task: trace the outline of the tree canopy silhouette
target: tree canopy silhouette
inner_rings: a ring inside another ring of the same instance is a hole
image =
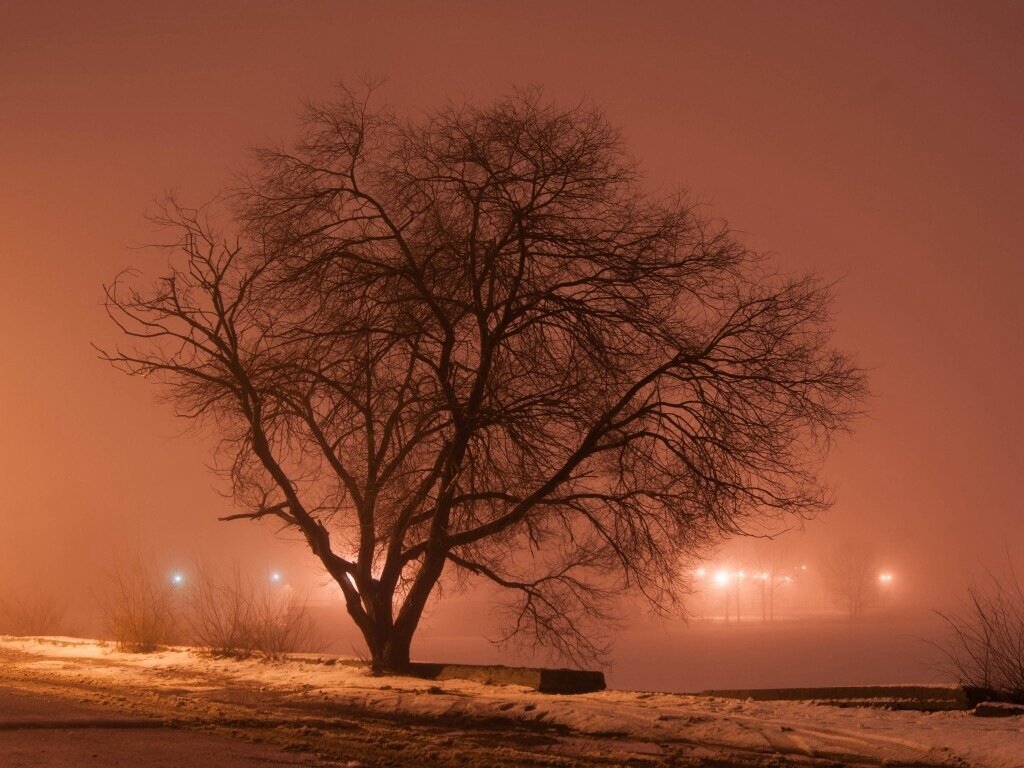
[[[829,503],[816,473],[831,434],[848,426],[864,388],[861,372],[830,344],[829,288],[813,276],[786,277],[684,198],[649,196],[619,134],[596,108],[561,108],[534,90],[481,106],[466,103],[408,119],[355,94],[308,108],[294,145],[257,150],[250,173],[231,196],[227,215],[167,202],[157,219],[176,232],[167,271],[151,283],[127,273],[106,288],[108,312],[131,342],[104,356],[126,372],[161,379],[180,414],[213,425],[240,510],[230,518],[275,519],[298,531],[338,585],[378,669],[402,669],[427,600],[446,572],[485,579],[509,591],[512,633],[526,635],[574,661],[595,656],[603,644],[586,619],[610,614],[614,597],[631,591],[664,608],[680,593],[682,563],[720,533],[736,532],[757,515],[811,515]]]

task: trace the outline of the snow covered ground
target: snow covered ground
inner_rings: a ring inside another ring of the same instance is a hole
[[[466,681],[439,681],[371,676],[365,667],[340,663],[320,663],[315,657],[270,663],[257,660],[214,659],[184,647],[146,654],[124,654],[100,642],[70,638],[1,638],[0,649],[3,681],[33,680],[74,686],[79,690],[98,688],[148,695],[169,702],[228,688],[261,692],[261,696],[304,703],[296,722],[320,712],[338,711],[417,722],[440,720],[471,728],[473,723],[507,722],[511,726],[544,726],[554,734],[545,750],[570,761],[572,756],[600,755],[605,764],[638,763],[674,765],[728,764],[759,765],[823,765],[828,764],[974,766],[981,768],[1024,768],[1024,717],[978,718],[967,712],[926,713],[822,706],[806,702],[758,702],[615,690],[576,696],[552,696],[513,686],[488,686]],[[252,706],[252,717],[258,718],[264,708]]]

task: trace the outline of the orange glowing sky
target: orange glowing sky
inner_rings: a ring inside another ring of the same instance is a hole
[[[204,436],[187,433],[155,399],[155,390],[100,363],[90,345],[116,339],[100,307],[101,284],[125,266],[154,258],[127,248],[151,236],[142,218],[149,201],[171,188],[192,202],[207,199],[245,160],[247,146],[290,137],[301,99],[328,97],[336,80],[386,76],[386,99],[405,108],[429,108],[448,96],[485,100],[518,84],[542,84],[555,99],[596,102],[620,125],[655,188],[685,187],[788,270],[809,268],[840,281],[836,308],[837,340],[872,370],[871,416],[835,450],[827,471],[838,485],[839,505],[818,528],[868,526],[904,564],[954,587],[1023,531],[1024,369],[1020,208],[1024,195],[1024,5],[981,3],[242,2],[4,2],[0,10],[0,465],[0,578],[17,580],[50,570],[69,583],[119,549],[141,547],[167,562],[224,547],[239,557],[300,567],[307,556],[255,526],[214,522],[229,504],[213,492]]]

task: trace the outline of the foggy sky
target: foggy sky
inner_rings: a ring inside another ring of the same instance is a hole
[[[0,7],[0,498],[0,579],[16,585],[43,579],[63,587],[85,582],[117,552],[140,549],[170,568],[200,554],[310,574],[313,564],[302,548],[255,524],[215,522],[230,509],[207,470],[209,440],[173,418],[153,385],[125,377],[98,361],[90,343],[115,344],[117,335],[101,309],[101,284],[129,265],[154,265],[158,257],[129,248],[153,237],[142,217],[151,201],[168,189],[197,204],[209,198],[245,161],[248,146],[292,138],[303,98],[328,98],[335,81],[385,76],[385,99],[403,108],[430,109],[446,98],[487,100],[517,85],[540,84],[557,100],[598,104],[620,127],[654,190],[686,189],[789,271],[810,269],[837,281],[836,341],[871,370],[870,416],[836,446],[826,472],[838,489],[836,510],[809,525],[808,540],[867,530],[928,598],[954,588],[1024,536],[1020,460],[1024,446],[1020,215],[1024,191],[1024,5],[1009,3],[597,3],[200,2],[43,3],[6,0]]]

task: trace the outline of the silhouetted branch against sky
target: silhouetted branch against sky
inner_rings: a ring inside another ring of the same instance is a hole
[[[830,288],[813,276],[784,276],[682,196],[652,197],[616,131],[597,108],[558,106],[537,89],[520,90],[490,104],[458,103],[410,118],[376,104],[376,93],[341,90],[336,102],[308,106],[296,142],[259,150],[219,217],[169,201],[158,217],[181,244],[165,272],[150,285],[129,274],[107,289],[107,309],[131,342],[106,357],[128,373],[156,377],[184,416],[204,419],[220,437],[242,518],[275,518],[300,531],[340,588],[379,668],[402,668],[427,599],[447,568],[505,587],[515,601],[512,629],[576,660],[600,654],[601,642],[586,618],[609,615],[613,597],[629,590],[665,607],[685,584],[678,566],[703,546],[761,516],[811,516],[829,503],[815,473],[831,435],[848,427],[866,390],[863,374],[830,343]]]

